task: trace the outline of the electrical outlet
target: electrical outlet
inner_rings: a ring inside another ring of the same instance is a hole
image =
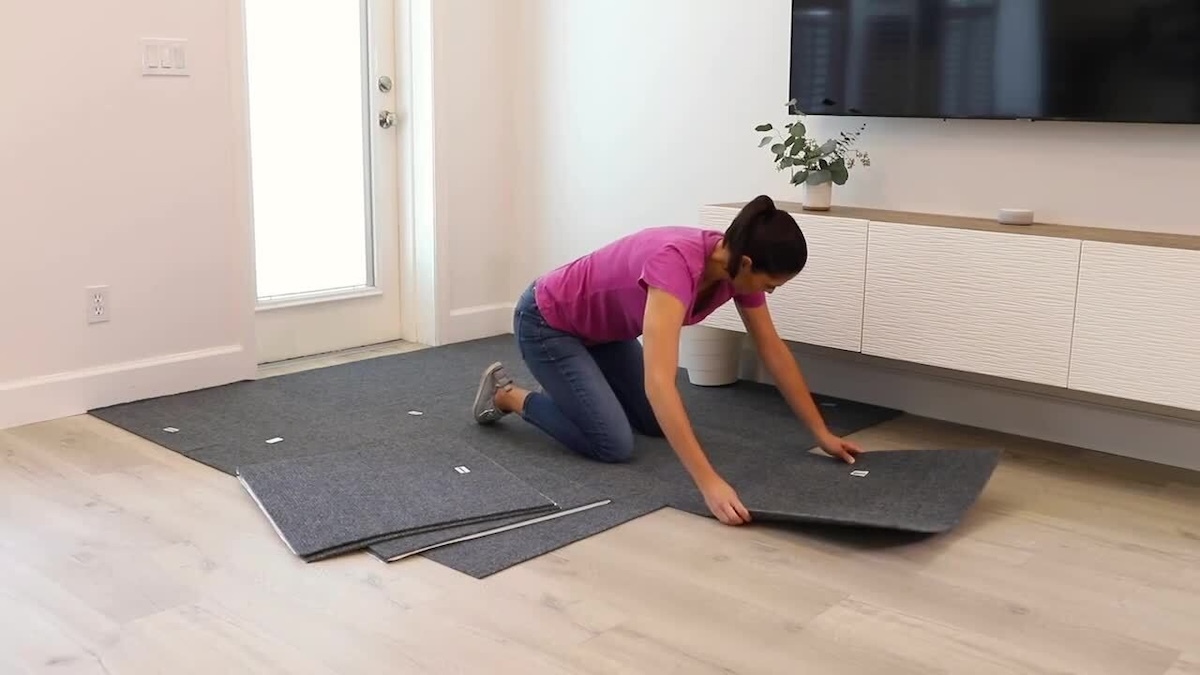
[[[108,322],[110,320],[109,295],[109,290],[108,286],[94,286],[86,288],[86,317],[89,324]]]

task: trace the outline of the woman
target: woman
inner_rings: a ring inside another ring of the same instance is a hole
[[[634,432],[667,439],[702,494],[710,511],[723,523],[734,525],[749,522],[751,517],[734,490],[710,464],[691,427],[676,385],[681,327],[699,322],[732,299],[768,370],[797,416],[804,421],[826,453],[852,463],[860,448],[828,431],[788,346],[777,336],[764,296],[799,274],[807,260],[807,242],[793,217],[762,195],[744,207],[724,233],[691,227],[653,227],[618,240],[537,279],[522,296],[515,309],[514,331],[524,361],[544,391],[532,392],[517,386],[499,362],[485,369],[472,411],[478,424],[491,424],[513,412],[578,454],[606,462],[628,461],[633,453]]]

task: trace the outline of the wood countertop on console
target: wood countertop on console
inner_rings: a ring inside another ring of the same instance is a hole
[[[1008,225],[982,218],[878,209],[848,206],[833,206],[829,211],[804,211],[801,203],[776,202],[778,207],[798,215],[856,219],[885,223],[907,224],[1034,236],[1065,238],[1088,241],[1193,250],[1200,250],[1200,236],[1106,228],[1040,223],[1029,225]],[[742,208],[746,202],[735,203],[713,204],[720,207]]]

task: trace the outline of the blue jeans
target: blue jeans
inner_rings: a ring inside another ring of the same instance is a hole
[[[603,462],[625,462],[633,458],[634,432],[660,438],[663,434],[647,398],[644,386],[644,362],[641,344],[636,340],[586,346],[578,337],[549,326],[537,307],[532,285],[520,298],[514,312],[514,332],[523,360],[544,391],[529,394],[521,414],[522,418],[576,453]]]

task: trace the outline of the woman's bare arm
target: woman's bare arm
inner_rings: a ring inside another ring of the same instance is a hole
[[[694,432],[676,385],[678,368],[678,348],[686,307],[673,295],[652,287],[649,291],[644,320],[645,386],[648,398],[667,439],[694,480],[699,483],[711,478],[715,473]]]
[[[805,423],[821,448],[831,455],[852,463],[861,450],[856,444],[838,437],[830,432],[793,354],[778,334],[766,304],[755,308],[738,308],[743,321],[756,346],[760,356],[782,394],[796,415]]]
[[[733,490],[718,474],[710,462],[692,428],[676,384],[678,368],[678,348],[686,307],[676,298],[667,292],[650,288],[644,317],[645,385],[648,398],[665,436],[687,471],[703,494],[710,509],[718,519],[727,524],[749,523],[750,515]]]

